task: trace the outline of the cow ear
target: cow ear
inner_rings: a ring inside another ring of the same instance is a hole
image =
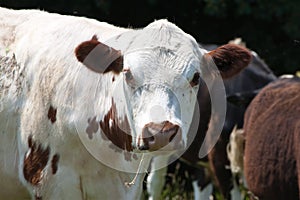
[[[88,68],[95,72],[103,74],[111,71],[117,74],[118,74],[122,71],[123,67],[123,57],[121,53],[121,52],[98,41],[96,36],[92,36],[94,37],[90,40],[82,43],[75,49],[75,54],[78,60],[82,63]]]
[[[223,79],[227,79],[232,77],[237,74],[243,69],[247,66],[248,66],[251,60],[252,56],[250,51],[243,47],[233,44],[227,44],[209,52],[204,55],[204,59],[208,60],[212,59],[217,67]]]

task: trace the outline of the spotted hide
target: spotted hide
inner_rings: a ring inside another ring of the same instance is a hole
[[[251,55],[247,49],[234,45],[226,45],[210,52],[199,47],[193,37],[184,32],[174,24],[164,20],[155,21],[144,28],[136,30],[117,27],[106,23],[82,17],[65,16],[36,10],[14,10],[0,8],[0,137],[0,199],[133,199],[139,199],[142,191],[142,182],[152,156],[161,153],[171,153],[184,150],[188,145],[187,139],[199,85],[199,78],[205,78],[213,82],[220,76],[227,78],[239,72],[250,62]]]

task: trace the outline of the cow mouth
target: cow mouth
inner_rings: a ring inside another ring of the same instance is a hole
[[[148,137],[141,137],[141,136],[137,138],[137,144],[133,146],[135,150],[141,152],[152,152],[157,151],[164,152],[168,152],[180,150],[183,150],[185,146],[182,138],[181,129],[179,128],[177,133],[174,133],[169,137],[166,139],[165,137],[165,142],[157,141],[154,135],[148,135]]]

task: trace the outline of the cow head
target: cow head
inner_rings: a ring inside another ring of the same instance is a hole
[[[214,79],[216,73],[220,73],[223,78],[228,78],[236,74],[249,64],[251,56],[249,51],[239,46],[230,44],[220,47],[214,51],[208,52],[198,47],[197,42],[190,36],[174,25],[164,20],[160,20],[153,23],[141,30],[135,30],[132,38],[126,37],[128,45],[124,45],[117,50],[119,42],[115,43],[114,48],[101,42],[95,37],[79,45],[75,50],[76,58],[88,68],[101,76],[113,76],[113,84],[118,85],[118,92],[110,97],[112,101],[112,107],[110,113],[114,120],[104,118],[100,123],[102,130],[110,140],[116,140],[116,137],[122,137],[121,142],[112,142],[118,146],[127,150],[133,149],[155,151],[160,149],[167,150],[184,149],[187,144],[187,136],[196,102],[199,85],[199,77],[204,76]],[[120,118],[121,108],[119,104],[124,104],[126,117]],[[209,69],[214,62],[218,70]],[[125,138],[130,141],[130,145],[124,144]],[[122,41],[122,35],[117,38]],[[122,122],[126,122],[126,126],[122,125]]]

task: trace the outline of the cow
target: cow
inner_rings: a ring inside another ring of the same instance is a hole
[[[252,53],[252,60],[248,67],[244,69],[241,73],[231,79],[224,80],[228,103],[227,104],[226,118],[223,130],[220,138],[208,156],[209,162],[216,180],[216,184],[221,191],[224,197],[229,199],[230,193],[231,188],[232,190],[232,183],[233,183],[231,171],[226,167],[230,165],[227,154],[226,148],[228,144],[231,132],[236,124],[238,128],[242,128],[244,123],[244,115],[247,108],[249,104],[259,91],[263,87],[277,79],[276,75],[272,71],[268,66],[259,56],[255,51],[251,51]],[[243,96],[243,98],[238,98],[240,101],[234,101],[236,95],[238,96]]]
[[[300,78],[296,77],[292,78],[283,78],[276,81],[263,88],[250,104],[246,112],[244,128],[245,140],[244,171],[246,181],[249,189],[253,195],[253,199],[272,199],[276,200],[283,199],[299,199],[300,179],[300,157],[299,153],[300,133]]]
[[[210,180],[214,179],[215,184],[221,192],[224,198],[230,199],[230,193],[233,183],[232,173],[228,167],[230,164],[228,159],[226,150],[231,131],[236,124],[238,128],[242,128],[243,124],[243,116],[248,105],[260,89],[269,83],[277,79],[271,70],[263,60],[259,56],[256,52],[252,51],[252,60],[244,70],[233,78],[224,80],[225,89],[228,101],[226,105],[227,106],[225,122],[220,138],[212,150],[207,157],[200,159],[198,154],[209,126],[208,125],[213,126],[214,122],[211,119],[211,104],[207,87],[205,84],[201,84],[197,96],[200,109],[200,115],[201,119],[199,122],[198,130],[195,138],[187,150],[180,158],[182,166],[188,169],[189,175],[194,183],[192,184],[196,200],[202,196],[201,191],[209,184]],[[159,199],[164,182],[164,177],[166,174],[167,168],[163,168],[152,172],[148,175],[147,185],[147,189],[151,199]],[[169,158],[164,156],[154,158],[152,165],[152,168],[156,168],[157,163],[167,162]],[[199,166],[199,162],[209,162],[209,166],[212,172],[210,175],[205,172],[202,165]],[[216,45],[208,45],[202,44],[203,47],[208,50],[213,50],[219,47]],[[211,191],[211,185],[206,189]],[[208,199],[206,195],[203,199]],[[211,176],[207,178],[203,178],[206,176]]]
[[[234,45],[225,45],[212,51],[207,51],[199,47],[194,38],[167,20],[158,20],[141,29],[126,29],[83,17],[65,16],[37,10],[15,10],[0,8],[0,81],[0,98],[1,102],[0,123],[1,133],[0,148],[0,199],[139,199],[142,191],[142,183],[151,158],[156,154],[166,154],[184,150],[187,146],[188,131],[192,120],[192,114],[195,106],[200,77],[212,85],[219,77],[228,78],[240,72],[251,61],[251,54],[247,49]]]

